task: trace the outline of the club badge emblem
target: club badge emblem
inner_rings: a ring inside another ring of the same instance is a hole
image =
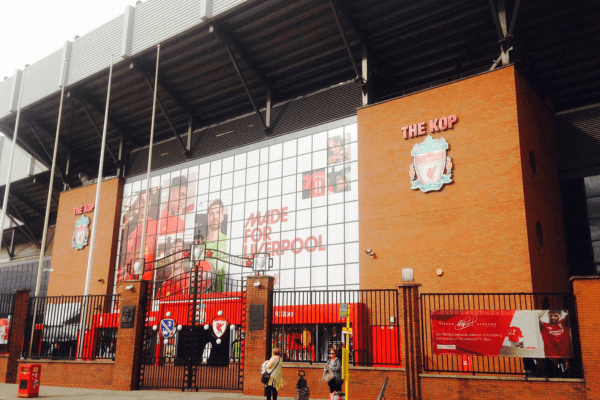
[[[89,232],[89,228],[90,218],[82,214],[76,221],[75,225],[75,229],[73,233],[72,240],[72,247],[78,250],[83,249],[88,243]]]
[[[413,157],[414,163],[410,165],[409,174],[412,182],[411,189],[419,189],[423,192],[436,191],[441,189],[443,185],[452,182],[451,176],[453,164],[451,157],[447,156],[448,144],[444,138],[434,139],[428,135],[423,142],[415,145],[410,153]],[[448,172],[444,175],[444,169]]]

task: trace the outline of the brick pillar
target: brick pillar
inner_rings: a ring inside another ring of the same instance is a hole
[[[119,323],[114,371],[112,388],[115,390],[121,390],[128,391],[137,389],[139,384],[140,360],[141,345],[143,338],[143,331],[145,324],[145,302],[148,291],[148,281],[123,281],[118,290],[121,294],[120,308],[121,312]],[[123,309],[127,306],[136,306],[133,327],[134,328],[121,328],[121,323],[123,316]],[[129,286],[134,286],[131,290],[124,289]]]
[[[600,360],[600,332],[598,328],[600,325],[600,276],[575,276],[571,278],[575,295],[579,327],[580,345],[587,400],[600,399],[600,370],[598,367],[598,360]]]
[[[271,356],[272,331],[273,299],[274,278],[270,276],[249,276],[247,279],[247,317],[245,332],[244,371],[244,385],[243,394],[258,395],[262,396],[264,393],[264,386],[260,380],[260,371],[262,363]],[[260,286],[255,286],[256,282],[260,282]]]
[[[406,371],[406,399],[417,400],[421,398],[420,381],[419,375],[423,372],[422,362],[421,333],[421,324],[419,288],[422,284],[406,283],[398,286],[400,298],[400,303],[403,319],[403,365]]]
[[[5,374],[0,377],[6,383],[17,383],[18,367],[18,360],[20,359],[25,333],[27,320],[30,289],[15,289],[16,295],[13,314],[10,326],[9,351]]]

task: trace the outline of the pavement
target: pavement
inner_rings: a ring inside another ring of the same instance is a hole
[[[252,400],[264,400],[266,397],[247,396],[240,393],[212,392],[207,391],[191,392],[186,392],[170,390],[162,390],[120,391],[74,388],[69,388],[45,386],[42,385],[40,389],[39,398],[54,399],[78,399],[101,400],[126,399],[130,400],[139,399],[169,399],[200,400],[231,400],[235,399]],[[0,383],[0,400],[18,399],[18,384],[10,384]],[[278,397],[279,400],[293,400],[293,397]]]

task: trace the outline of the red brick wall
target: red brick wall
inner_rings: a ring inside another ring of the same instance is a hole
[[[80,216],[74,214],[74,207],[84,206],[95,202],[96,188],[95,184],[61,193],[53,248],[52,267],[48,287],[48,296],[71,295],[82,295],[84,290],[90,244],[78,251],[72,247],[72,237],[76,221]],[[122,179],[118,178],[102,182],[100,207],[94,252],[94,259],[90,289],[90,294],[104,294],[111,293],[114,274],[114,269],[117,252],[117,244],[123,184]],[[84,214],[90,218],[90,241],[94,212]],[[105,282],[98,282],[101,278]]]
[[[600,369],[598,368],[600,363],[600,332],[598,328],[600,325],[600,276],[591,276],[589,277],[573,277],[573,289],[576,297],[577,311],[584,377],[586,381],[586,386],[588,399],[600,399]]]
[[[584,382],[564,381],[525,380],[521,378],[505,379],[501,378],[491,379],[469,378],[436,378],[428,377],[422,379],[422,400],[437,400],[442,399],[446,400],[473,399],[498,400],[514,399],[525,400],[555,399],[568,400],[581,400],[586,399],[585,386]]]
[[[533,291],[538,292],[566,292],[570,290],[568,266],[566,260],[565,238],[557,166],[557,154],[553,116],[543,101],[536,95],[523,78],[517,72],[516,79],[518,122],[520,134],[523,186],[525,197],[525,206]],[[543,247],[537,243],[536,224],[539,220],[543,234]],[[533,174],[530,161],[530,152],[534,153],[537,175]]]
[[[78,361],[59,361],[37,360],[33,361],[29,360],[19,361],[19,365],[33,363],[42,365],[40,386],[49,386],[70,387],[94,389],[113,389],[112,384],[114,362],[110,361],[76,362]]]
[[[533,290],[531,244],[528,218],[539,218],[525,209],[533,210],[537,201],[555,190],[556,182],[550,183],[530,201],[525,201],[521,140],[532,126],[539,126],[540,141],[552,117],[543,112],[531,93],[520,83],[518,95],[514,68],[509,67],[437,88],[358,110],[359,154],[360,237],[362,249],[372,248],[377,255],[373,259],[361,251],[360,266],[361,288],[390,288],[401,282],[401,268],[413,268],[416,282],[423,284],[422,292],[529,292]],[[424,193],[410,188],[409,167],[413,160],[410,153],[414,145],[423,141],[426,136],[404,139],[401,127],[433,119],[453,114],[459,117],[452,130],[430,134],[434,138],[445,138],[450,145],[448,154],[453,160],[452,183],[435,192]],[[546,221],[549,245],[559,245],[561,210],[547,214]],[[539,265],[564,250],[548,251],[543,260],[534,257],[537,289],[547,284],[539,277]],[[518,116],[518,97],[525,99],[519,102],[522,111],[529,113],[525,119]],[[547,169],[543,179],[551,180],[555,170]],[[557,210],[558,201],[549,205],[546,210]],[[444,270],[441,278],[435,273],[438,268]],[[542,165],[549,162],[540,154]],[[552,262],[552,269],[560,263]]]
[[[248,321],[245,329],[245,338],[242,345],[244,346],[243,364],[244,374],[244,386],[243,393],[246,395],[263,395],[264,391],[264,386],[261,382],[261,374],[260,374],[262,363],[271,356],[271,331],[274,278],[269,276],[249,276],[247,282],[247,295],[246,295],[248,318],[251,318],[250,311],[252,305],[264,305],[264,329],[260,330],[250,330],[248,326]],[[253,286],[256,281],[261,282],[260,286]]]
[[[376,399],[381,389],[386,377],[390,379],[384,396],[388,400],[405,400],[405,377],[404,370],[399,368],[397,369],[388,368],[384,369],[370,369],[354,368],[350,367],[350,397],[356,400],[365,399]],[[329,399],[329,386],[324,382],[320,382],[323,371],[323,365],[318,366],[302,365],[295,364],[292,366],[284,365],[283,373],[283,377],[286,383],[285,387],[277,394],[286,397],[294,397],[298,371],[302,369],[306,374],[306,378],[310,391],[310,399]],[[251,379],[260,380],[260,374],[250,374]]]
[[[2,354],[1,356],[0,354],[0,383],[4,383],[6,380],[6,376],[8,364],[8,355],[6,355]]]

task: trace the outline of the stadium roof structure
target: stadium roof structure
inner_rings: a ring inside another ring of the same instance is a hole
[[[127,8],[124,14],[74,41],[0,84],[0,128],[11,138],[15,124],[19,77],[23,79],[22,112],[17,143],[50,168],[56,128],[63,71],[66,66],[66,91],[57,158],[57,193],[65,183],[71,187],[80,185],[79,172],[94,178],[98,167],[111,53],[114,57],[104,176],[121,174],[126,154],[148,146],[157,48],[160,43],[155,141],[175,140],[183,160],[190,156],[189,132],[198,133],[194,140],[202,145],[214,141],[214,135],[205,134],[209,128],[242,115],[255,113],[257,122],[252,128],[265,137],[272,135],[275,121],[269,121],[270,106],[345,83],[359,86],[370,103],[397,97],[507,64],[515,64],[541,97],[557,112],[600,103],[600,4],[588,1],[530,0],[436,0],[414,1],[380,0],[205,0],[149,0]],[[45,209],[43,185],[15,185],[16,190],[40,190],[40,194],[26,193],[9,213],[21,212],[25,224],[35,225],[36,212]],[[40,237],[42,232],[35,228],[31,234]]]

